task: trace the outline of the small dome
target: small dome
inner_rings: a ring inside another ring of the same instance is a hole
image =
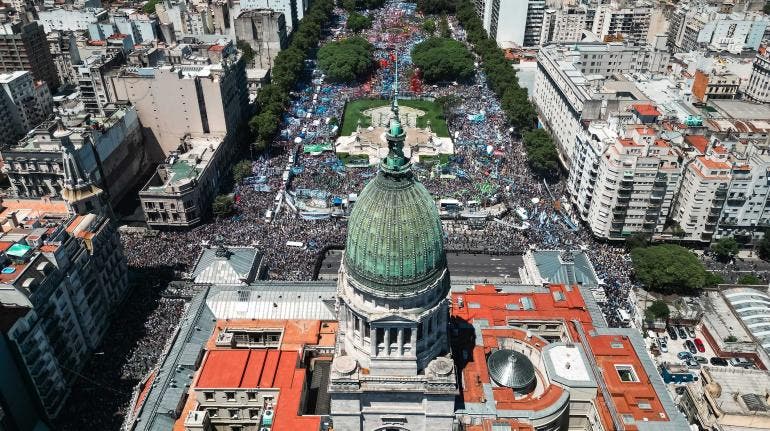
[[[535,372],[533,364],[528,357],[519,352],[507,349],[502,349],[494,352],[488,357],[487,362],[489,374],[493,381],[499,385],[511,388],[517,391],[526,391],[530,390],[535,382]]]
[[[706,385],[706,391],[714,398],[719,398],[721,395],[722,390],[721,386],[718,382],[714,381],[713,381]]]

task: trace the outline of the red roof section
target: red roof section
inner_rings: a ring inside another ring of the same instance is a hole
[[[661,114],[654,105],[650,104],[635,104],[631,106],[639,115],[644,116],[660,116]]]
[[[709,144],[708,138],[703,135],[687,135],[683,138],[687,144],[693,147],[702,154],[705,154],[707,148]]]

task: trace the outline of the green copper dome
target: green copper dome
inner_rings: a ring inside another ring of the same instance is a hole
[[[349,219],[345,258],[346,268],[353,278],[371,290],[388,295],[403,295],[420,291],[432,283],[442,274],[446,264],[441,223],[434,200],[424,186],[416,181],[408,164],[405,170],[395,174],[382,169],[360,194]]]

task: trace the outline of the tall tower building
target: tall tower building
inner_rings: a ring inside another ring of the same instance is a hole
[[[447,430],[452,428],[455,395],[457,390],[454,362],[450,359],[447,332],[449,279],[441,224],[434,200],[424,186],[417,181],[403,150],[406,135],[399,120],[398,101],[394,98],[389,126],[386,135],[389,151],[374,179],[362,191],[349,220],[346,249],[340,270],[338,310],[340,329],[337,339],[337,355],[332,365],[330,381],[331,413],[336,428],[347,430]]]

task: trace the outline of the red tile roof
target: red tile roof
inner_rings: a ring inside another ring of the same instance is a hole
[[[684,139],[687,144],[693,147],[702,154],[705,154],[708,146],[709,142],[707,137],[702,135],[686,135]]]
[[[660,116],[661,114],[654,105],[650,104],[635,104],[631,107],[640,115],[645,116]]]

